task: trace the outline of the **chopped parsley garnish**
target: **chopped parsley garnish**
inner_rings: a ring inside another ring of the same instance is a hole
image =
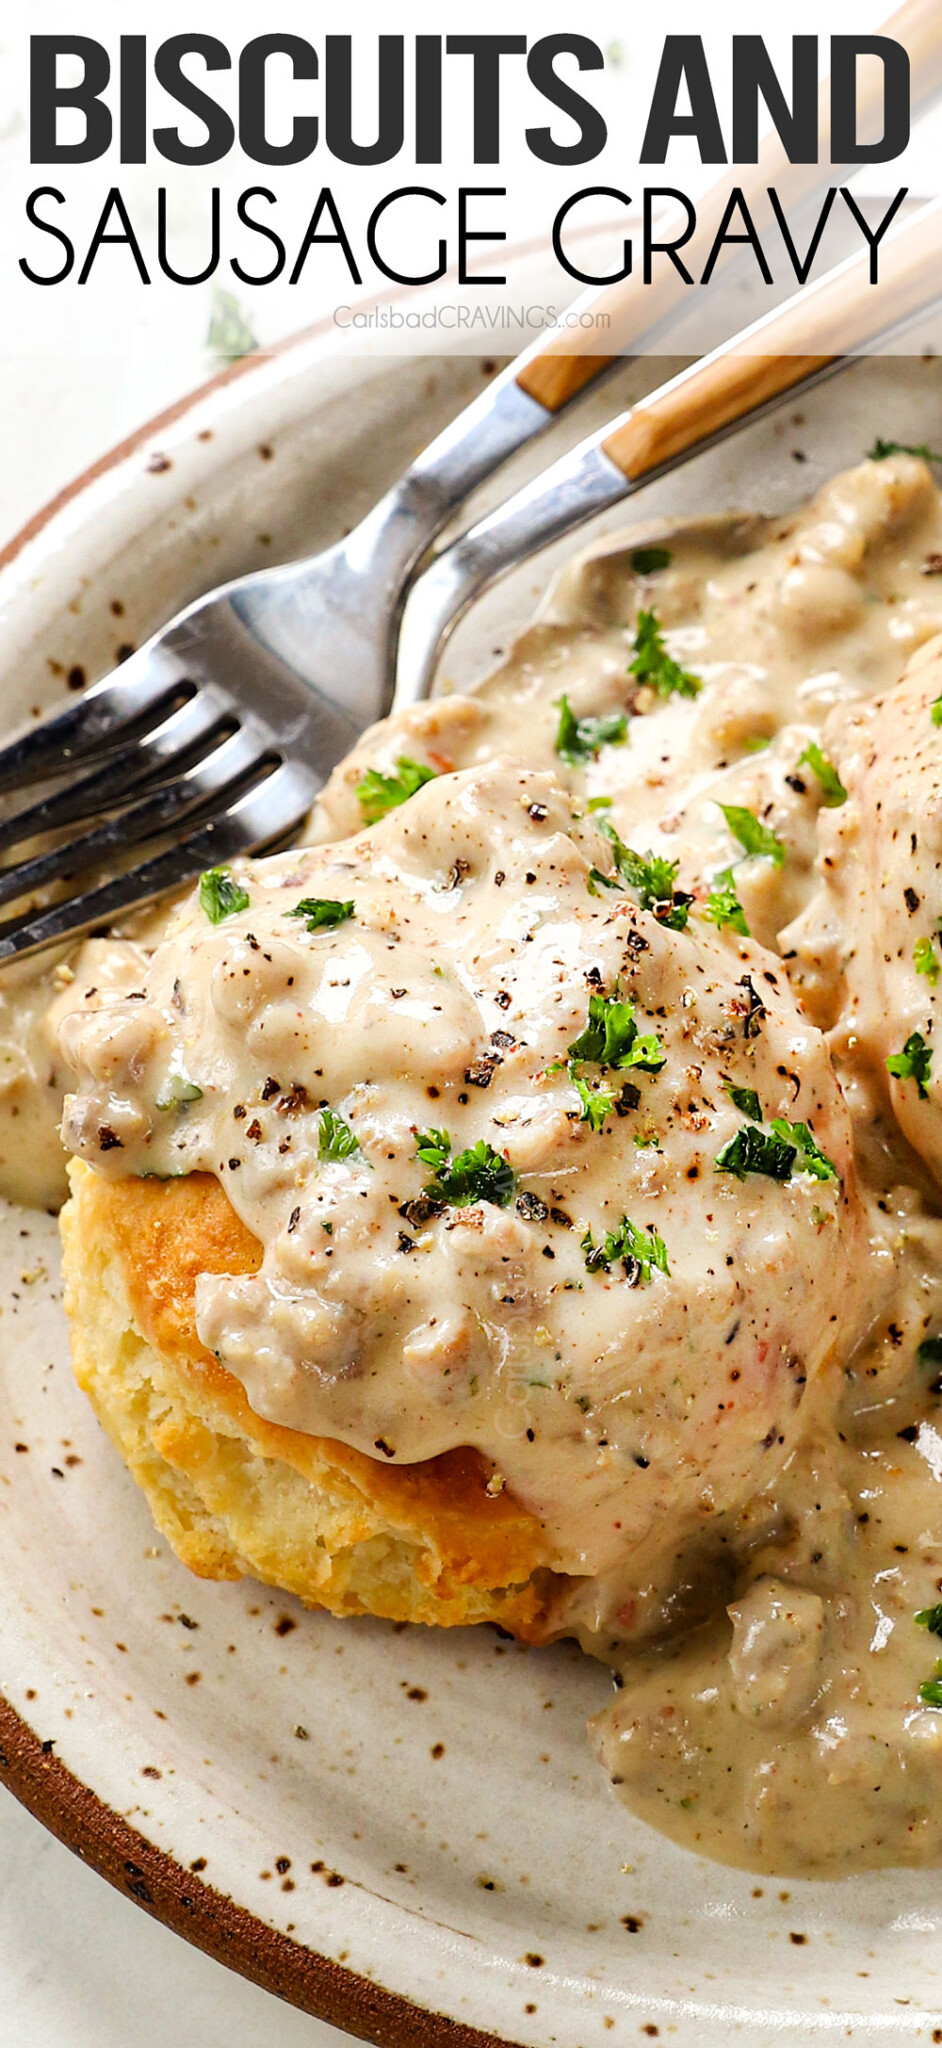
[[[305,918],[307,932],[336,927],[355,915],[355,904],[353,900],[322,899],[312,897],[303,899],[284,914],[296,918]]]
[[[217,924],[230,916],[248,908],[250,900],[248,893],[233,877],[226,867],[216,867],[204,872],[199,879],[199,901],[202,909],[212,923]]]
[[[762,1113],[757,1092],[752,1089],[740,1086],[727,1079],[723,1084],[734,1105],[745,1115],[756,1123],[762,1123]]]
[[[721,1149],[714,1162],[716,1170],[732,1173],[741,1181],[750,1173],[759,1174],[783,1182],[789,1180],[794,1172],[805,1173],[818,1181],[838,1179],[837,1170],[832,1162],[820,1149],[808,1125],[776,1118],[766,1131],[757,1119],[742,1127]],[[759,1108],[758,1098],[754,1091],[736,1089],[727,1081],[726,1086],[737,1107],[752,1119]]]
[[[942,1335],[935,1335],[922,1340],[917,1349],[917,1359],[920,1366],[932,1368],[942,1364]]]
[[[926,444],[904,444],[894,440],[888,440],[878,437],[871,448],[867,452],[868,459],[876,461],[882,460],[897,453],[904,453],[919,457],[928,462],[942,462],[942,456],[932,452]]]
[[[451,1159],[451,1141],[448,1133],[441,1129],[417,1135],[416,1158],[432,1169],[435,1178],[425,1186],[424,1193],[431,1199],[459,1207],[479,1202],[488,1202],[502,1208],[509,1204],[516,1190],[516,1175],[508,1162],[483,1139]]]
[[[631,556],[631,567],[639,575],[654,574],[668,567],[673,559],[671,551],[663,546],[636,547]]]
[[[729,829],[748,855],[769,857],[778,868],[783,865],[786,853],[785,843],[771,828],[764,826],[754,813],[746,807],[719,805]]]
[[[932,1051],[919,1031],[910,1034],[900,1052],[886,1057],[886,1068],[891,1075],[901,1080],[915,1079],[919,1097],[925,1100],[928,1096],[928,1085],[931,1071]]]
[[[932,1606],[917,1612],[914,1618],[917,1625],[923,1627],[929,1632],[942,1638],[942,1603],[938,1603]]]
[[[594,868],[590,872],[590,887],[595,882],[610,888],[619,886],[617,876],[621,878],[628,887],[638,892],[639,907],[653,912],[661,923],[674,930],[686,929],[692,899],[687,893],[674,888],[680,863],[651,853],[641,856],[622,841],[615,827],[606,818],[599,818],[599,829],[609,840],[612,845],[616,876],[607,876]]]
[[[164,1093],[161,1097],[155,1098],[155,1107],[158,1111],[167,1112],[175,1110],[201,1099],[204,1092],[199,1086],[180,1073],[170,1072],[166,1077]]]
[[[940,974],[940,963],[933,946],[932,937],[923,936],[916,942],[913,952],[913,961],[917,973],[926,977],[932,986],[937,985]]]
[[[447,1161],[450,1154],[451,1144],[450,1135],[445,1129],[433,1129],[417,1135],[416,1150],[416,1158],[433,1172],[437,1174]]]
[[[624,1215],[615,1233],[607,1233],[599,1245],[594,1245],[591,1229],[586,1231],[580,1243],[588,1272],[608,1271],[613,1263],[622,1262],[628,1277],[636,1284],[649,1284],[655,1268],[669,1276],[670,1272],[665,1242],[651,1225],[642,1231]]]
[[[207,346],[221,356],[230,360],[237,360],[254,351],[259,346],[256,337],[236,297],[225,290],[214,288],[211,315],[207,338]]]
[[[328,1107],[320,1112],[318,1128],[318,1158],[323,1161],[341,1162],[361,1151],[358,1142],[351,1129],[339,1115]]]
[[[600,1088],[594,1090],[589,1087],[571,1062],[569,1069],[569,1076],[578,1093],[582,1107],[580,1121],[587,1122],[594,1132],[601,1130],[607,1117],[615,1109],[615,1098],[613,1094]]]
[[[942,694],[930,705],[930,714],[933,724],[937,727],[942,726]]]
[[[637,617],[634,657],[629,666],[629,673],[635,675],[641,684],[651,688],[665,700],[676,694],[690,698],[696,696],[702,687],[701,678],[685,669],[670,656],[664,643],[661,625],[654,610],[640,609]]]
[[[942,1708],[942,1676],[937,1676],[932,1679],[922,1682],[918,1689],[918,1695],[921,1702],[926,1705],[935,1708]]]
[[[830,1158],[821,1151],[809,1126],[803,1122],[791,1122],[782,1118],[772,1119],[770,1127],[775,1136],[784,1142],[794,1145],[797,1153],[796,1171],[820,1181],[839,1179],[837,1170]]]
[[[568,1048],[571,1059],[595,1062],[607,1069],[637,1068],[655,1074],[663,1067],[667,1056],[656,1034],[640,1035],[634,1014],[634,1005],[615,996],[592,994],[589,999],[588,1021],[582,1033]]]
[[[628,733],[626,713],[613,713],[602,716],[576,718],[565,694],[557,700],[560,715],[555,745],[558,756],[571,766],[578,766],[595,757],[603,745],[625,743]]]
[[[797,1148],[786,1140],[763,1130],[760,1126],[751,1123],[742,1127],[721,1149],[715,1158],[714,1165],[717,1170],[730,1173],[742,1182],[749,1173],[764,1175],[778,1181],[789,1181],[797,1155]]]
[[[399,756],[396,762],[396,774],[386,775],[373,768],[368,769],[356,787],[356,794],[365,824],[371,824],[410,799],[423,786],[437,777],[433,769],[406,756]]]
[[[749,936],[749,929],[745,914],[737,893],[732,868],[727,868],[714,876],[714,884],[703,906],[702,915],[720,929],[729,926],[743,936]]]
[[[815,742],[809,742],[798,761],[798,766],[808,765],[822,787],[824,806],[830,808],[842,806],[847,801],[847,793],[833,764]]]

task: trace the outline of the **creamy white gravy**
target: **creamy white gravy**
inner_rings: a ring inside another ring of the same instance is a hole
[[[111,1176],[211,1171],[265,1249],[259,1275],[198,1283],[197,1328],[265,1416],[404,1462],[470,1443],[541,1522],[559,1585],[552,1625],[614,1665],[620,1690],[594,1730],[600,1756],[634,1809],[681,1840],[732,1862],[817,1873],[942,1856],[937,1780],[942,1712],[924,1697],[942,1642],[916,1619],[942,1588],[942,1231],[942,1055],[933,1068],[942,911],[942,732],[932,714],[942,689],[940,498],[923,464],[902,455],[840,476],[795,517],[683,526],[665,535],[669,564],[639,571],[630,542],[611,544],[570,566],[541,618],[475,695],[427,704],[371,730],[330,781],[303,848],[234,872],[245,901],[214,923],[195,893],[173,913],[158,944],[96,942],[66,964],[50,1020],[41,981],[5,983],[3,1028],[18,1059],[0,1132],[0,1155],[17,1156],[11,1113],[36,1120],[59,1086],[57,1044],[79,1078],[64,1119],[65,1144]],[[702,687],[665,700],[631,673],[640,610],[656,611],[670,654]],[[557,752],[561,695],[576,719],[624,716],[621,730],[575,767]],[[398,774],[403,756],[434,777],[366,830],[363,777]],[[618,844],[680,864],[652,898]],[[719,806],[745,807],[768,836],[748,853]],[[309,930],[304,901],[354,906],[340,921]],[[711,916],[728,869],[741,914],[720,928]]]

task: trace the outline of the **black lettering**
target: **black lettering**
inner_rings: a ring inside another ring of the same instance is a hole
[[[527,60],[528,75],[535,88],[574,122],[579,130],[578,139],[568,145],[556,142],[549,127],[526,129],[526,139],[531,152],[543,162],[562,165],[588,163],[601,154],[607,142],[607,126],[600,112],[570,85],[555,73],[555,59],[562,54],[575,56],[580,71],[604,69],[604,59],[597,44],[583,36],[558,34],[541,38],[532,47]]]
[[[106,244],[124,246],[130,249],[142,282],[148,286],[151,281],[120,190],[113,186],[108,194],[90,243],[87,254],[78,278],[78,285],[86,285],[99,249]],[[107,226],[113,212],[120,224],[120,232],[110,233]]]
[[[201,271],[190,275],[179,273],[170,263],[167,246],[167,189],[161,186],[158,190],[157,246],[158,262],[161,272],[176,283],[184,285],[196,285],[204,282],[215,273],[220,261],[220,192],[218,187],[213,187],[211,198],[211,247],[209,260]]]
[[[286,261],[285,246],[278,234],[268,225],[254,219],[248,212],[248,201],[260,196],[272,204],[276,204],[276,195],[271,189],[256,186],[247,189],[240,194],[237,204],[237,214],[240,221],[253,232],[257,232],[267,238],[275,247],[277,254],[272,268],[264,274],[254,275],[246,271],[237,258],[230,259],[230,267],[241,282],[252,285],[264,285],[275,281],[283,272]]]
[[[106,154],[112,139],[112,115],[100,97],[110,79],[110,58],[102,44],[82,35],[37,35],[30,38],[30,161],[43,164],[90,163]],[[73,143],[57,142],[57,116],[59,108],[76,107],[85,117],[85,133],[81,141]],[[57,62],[59,55],[77,57],[85,66],[80,83],[68,88],[57,83]]]
[[[363,282],[330,188],[323,188],[318,197],[288,282],[293,285],[299,281],[309,249],[317,245],[335,244],[341,248],[353,283],[358,285]],[[333,224],[333,232],[324,234],[318,232],[321,219],[325,212]]]
[[[792,36],[792,100],[789,108],[762,35],[733,35],[733,93],[732,161],[737,165],[758,162],[759,99],[761,94],[790,163],[816,163],[818,159],[818,38],[813,35]]]
[[[326,41],[327,88],[325,92],[325,121],[327,146],[333,156],[344,163],[374,165],[390,161],[402,149],[404,134],[404,40],[402,36],[380,35],[378,39],[378,95],[377,138],[373,144],[357,144],[352,137],[352,38],[348,36],[327,36]]]
[[[910,137],[910,63],[907,51],[893,39],[879,36],[834,36],[831,42],[831,163],[856,164],[891,161],[905,150]],[[866,54],[882,62],[884,77],[882,134],[877,141],[859,141],[857,135],[857,59]]]
[[[120,39],[120,73],[119,118],[120,159],[122,164],[143,164],[146,160],[146,39],[144,35],[122,35]]]
[[[557,260],[569,275],[581,282],[594,285],[619,282],[632,273],[632,244],[626,237],[623,243],[623,266],[614,272],[602,275],[587,273],[572,262],[562,247],[562,229],[573,208],[584,199],[602,196],[616,199],[627,207],[631,204],[630,197],[616,188],[604,187],[590,187],[571,195],[560,208],[553,223],[552,244]]]
[[[442,207],[446,202],[444,194],[417,185],[398,189],[386,195],[373,210],[367,228],[367,245],[371,258],[383,275],[394,282],[406,285],[422,285],[437,281],[444,275],[447,265],[447,245],[443,238],[439,240],[437,267],[423,274],[400,273],[381,257],[376,242],[376,229],[389,207],[402,198],[427,197]]]
[[[758,233],[753,222],[742,190],[737,185],[730,193],[700,281],[704,285],[709,283],[721,250],[726,245],[748,244],[753,248],[762,277],[766,284],[772,284],[773,278]],[[743,232],[731,232],[731,222],[738,211],[743,223]]]
[[[667,254],[684,282],[690,286],[695,281],[677,253],[690,239],[696,226],[696,211],[685,194],[672,188],[646,188],[643,197],[643,245],[644,249],[643,282],[650,285],[652,278],[652,256],[662,253]],[[675,200],[686,212],[686,226],[672,240],[654,241],[654,202],[662,198]]]
[[[503,55],[526,55],[527,41],[525,36],[475,35],[465,36],[451,35],[446,38],[446,50],[449,55],[470,56],[472,60],[473,126],[474,163],[499,163],[500,109],[500,65]]]
[[[442,160],[442,84],[441,37],[419,34],[416,38],[415,70],[416,163],[421,164],[440,164]]]
[[[467,223],[467,203],[469,199],[479,197],[506,197],[506,188],[458,188],[458,280],[460,284],[467,284],[473,281],[482,284],[505,284],[506,277],[479,274],[472,280],[467,270],[467,246],[470,242],[491,241],[504,242],[507,234],[500,230],[471,230]]]
[[[308,41],[291,34],[270,34],[253,38],[243,49],[239,65],[239,138],[245,153],[257,162],[271,164],[296,164],[306,160],[317,145],[318,123],[314,115],[295,117],[290,140],[280,146],[268,142],[265,125],[266,67],[268,57],[276,52],[290,57],[294,79],[312,80],[318,77],[317,55]]]
[[[861,230],[870,250],[869,280],[872,285],[878,283],[878,253],[879,245],[907,195],[908,188],[899,188],[878,227],[872,230],[851,192],[842,186],[841,195]]]
[[[203,122],[206,130],[206,140],[196,144],[184,144],[177,128],[162,127],[154,131],[154,144],[166,160],[181,164],[204,165],[222,160],[232,146],[235,134],[231,118],[210,96],[189,79],[182,69],[182,58],[191,55],[200,56],[209,72],[232,68],[226,45],[215,37],[200,34],[172,36],[159,46],[154,59],[155,75],[160,85],[181,105]]]
[[[37,201],[49,197],[61,204],[65,203],[63,193],[52,187],[40,187],[29,194],[26,203],[26,213],[31,225],[52,236],[63,245],[66,252],[61,269],[51,276],[44,276],[33,270],[25,258],[19,258],[19,267],[30,281],[38,285],[54,285],[68,277],[73,269],[75,252],[71,240],[58,225],[43,220],[36,211]]]
[[[674,136],[693,135],[697,141],[701,162],[705,164],[721,164],[727,161],[711,80],[701,38],[696,36],[667,35],[654,90],[640,158],[641,163],[665,163],[669,143]],[[678,94],[685,83],[689,94],[691,113],[677,113]]]
[[[799,258],[786,215],[781,205],[775,188],[768,188],[769,200],[780,229],[793,269],[800,285],[804,285],[808,277],[837,194],[837,188],[828,187],[804,260]]]

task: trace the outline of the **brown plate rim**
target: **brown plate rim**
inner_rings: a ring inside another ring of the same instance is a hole
[[[88,1787],[75,1777],[0,1692],[0,1781],[37,1820],[100,1876],[194,1946],[294,2006],[380,2048],[517,2048],[517,2044],[424,2008],[289,1938],[205,1883],[133,1829]],[[71,500],[229,382],[329,330],[325,319],[265,349],[232,362],[140,426],[76,476],[0,549],[0,570],[8,566]]]

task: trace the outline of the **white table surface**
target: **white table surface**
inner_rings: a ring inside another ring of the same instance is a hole
[[[88,1870],[0,1788],[0,2048],[165,2048],[182,2027],[190,2048],[330,2048],[341,2048],[350,2037],[292,2009],[189,1946]],[[211,373],[212,362],[197,353],[163,361],[149,359],[0,358],[0,547],[60,488],[112,444]]]

